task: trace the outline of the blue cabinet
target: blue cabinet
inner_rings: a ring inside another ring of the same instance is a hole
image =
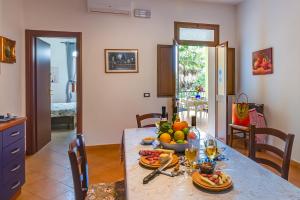
[[[25,119],[18,119],[15,121],[9,122],[6,124],[1,124],[0,127],[0,200],[10,200],[21,188],[25,181],[25,124],[24,126]]]

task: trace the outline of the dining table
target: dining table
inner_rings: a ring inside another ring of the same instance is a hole
[[[209,200],[253,200],[257,199],[266,200],[300,200],[300,189],[284,179],[270,171],[254,161],[218,140],[218,148],[223,149],[222,154],[226,159],[217,162],[217,167],[230,176],[233,182],[233,187],[228,190],[220,192],[210,192],[200,188],[193,184],[192,177],[186,173],[182,175],[171,177],[161,174],[156,177],[147,184],[143,184],[143,178],[153,171],[142,167],[139,163],[139,150],[149,150],[153,149],[153,145],[142,145],[141,140],[146,137],[156,137],[156,128],[150,128],[135,128],[125,129],[123,133],[123,150],[125,170],[125,177],[126,199],[131,200],[198,200],[202,199]],[[214,137],[209,134],[200,131],[201,138]]]

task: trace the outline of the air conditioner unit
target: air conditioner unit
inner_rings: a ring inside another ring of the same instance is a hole
[[[131,14],[132,6],[132,0],[87,0],[87,4],[88,10],[89,12],[102,13],[121,14],[125,15],[129,15]]]

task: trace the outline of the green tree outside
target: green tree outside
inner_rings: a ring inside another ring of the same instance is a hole
[[[180,98],[184,98],[188,94],[184,91],[193,91],[191,95],[196,95],[195,88],[197,86],[201,86],[205,89],[206,93],[208,89],[208,62],[208,47],[195,46],[179,45],[179,71],[178,84],[179,88]]]

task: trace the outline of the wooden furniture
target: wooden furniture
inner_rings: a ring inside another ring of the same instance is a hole
[[[77,103],[75,102],[69,102],[67,103],[51,103],[51,128],[67,128],[73,130],[75,127],[76,109]]]
[[[76,50],[78,54],[76,61],[77,72],[76,89],[77,112],[76,127],[77,132],[82,132],[82,32],[64,32],[58,31],[36,30],[25,30],[25,45],[26,51],[25,55],[26,69],[26,114],[27,118],[26,129],[26,154],[34,154],[41,148],[50,141],[51,131],[43,132],[41,135],[39,131],[47,120],[47,126],[51,126],[50,117],[44,120],[48,113],[47,113],[41,118],[39,117],[42,109],[44,109],[44,105],[49,107],[50,104],[42,104],[40,94],[45,94],[46,91],[48,93],[42,97],[51,99],[49,93],[50,89],[50,86],[44,90],[40,90],[37,86],[41,85],[39,81],[44,82],[38,75],[40,73],[38,65],[39,56],[37,54],[37,38],[44,37],[57,37],[70,38],[68,37],[76,38]],[[39,107],[38,105],[43,105],[43,107]],[[45,107],[45,111],[49,109]]]
[[[136,115],[137,124],[138,128],[149,127],[154,127],[157,125],[153,124],[149,124],[142,126],[142,121],[148,119],[155,119],[155,118],[159,119],[161,118],[161,114],[159,113],[150,113],[148,114],[140,115]],[[168,115],[167,113],[167,117],[168,119]]]
[[[26,118],[18,118],[5,123],[0,123],[0,200],[9,200],[19,192],[21,188],[25,181],[25,122]]]
[[[232,148],[233,144],[233,140],[236,139],[242,139],[244,140],[244,144],[245,148],[246,148],[249,141],[249,135],[250,129],[249,127],[232,124],[229,124],[230,130],[230,145]],[[249,109],[251,109],[255,108],[257,112],[263,114],[264,112],[264,104],[249,103]],[[237,136],[237,134],[242,134],[242,137]]]
[[[100,183],[93,185],[89,186],[88,181],[88,167],[86,154],[84,140],[82,135],[77,135],[77,138],[70,143],[68,153],[72,172],[74,187],[75,200],[104,199],[116,199],[121,200],[125,199],[124,189],[125,187],[123,181],[112,183]]]
[[[249,153],[249,157],[259,163],[265,164],[275,169],[280,173],[282,178],[288,180],[289,171],[291,155],[294,138],[295,136],[292,134],[287,134],[281,131],[275,129],[269,128],[256,128],[255,126],[251,126],[250,129],[250,138]],[[261,134],[265,134],[271,136],[273,136],[285,142],[284,151],[276,147],[272,146],[268,144],[264,144],[256,143],[255,138],[255,136]],[[261,150],[266,150],[275,154],[279,156],[282,160],[282,165],[280,166],[274,162],[273,161],[262,158],[256,156],[256,151],[260,151]]]
[[[174,59],[173,52],[174,50],[173,45],[157,45],[157,97],[174,97],[176,88],[175,86],[176,84],[176,70],[174,66],[175,61]]]
[[[123,138],[125,159],[125,168],[126,194],[127,200],[154,199],[176,199],[193,200],[197,199],[216,200],[229,200],[236,199],[241,200],[260,199],[269,200],[276,199],[280,200],[291,199],[299,199],[300,195],[300,191],[297,187],[264,168],[223,143],[218,141],[218,148],[224,148],[227,160],[224,160],[222,166],[222,171],[232,177],[234,187],[226,192],[220,194],[212,193],[198,189],[192,182],[190,178],[183,178],[182,176],[170,177],[163,175],[159,175],[148,184],[143,186],[142,182],[143,178],[152,172],[148,169],[144,168],[139,165],[139,151],[153,149],[152,145],[146,146],[140,144],[141,140],[146,137],[156,137],[156,128],[134,128],[130,129],[125,129]],[[201,138],[211,137],[211,136],[202,132]]]

